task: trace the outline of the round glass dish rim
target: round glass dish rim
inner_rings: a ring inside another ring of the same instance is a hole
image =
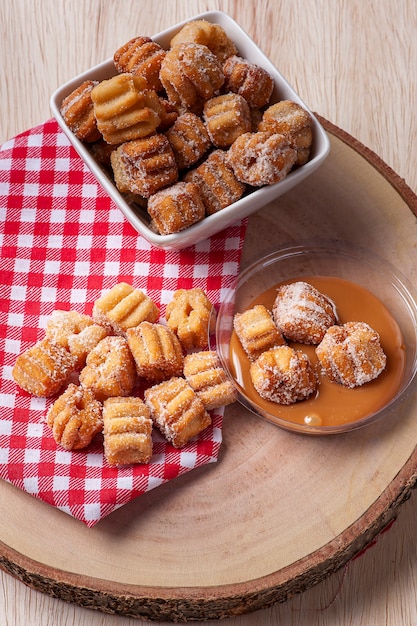
[[[224,293],[222,302],[216,315],[215,332],[215,342],[210,347],[216,350],[223,368],[238,390],[238,401],[253,414],[275,425],[300,434],[313,435],[339,434],[353,431],[378,421],[406,399],[413,384],[416,380],[417,370],[417,294],[408,278],[396,267],[392,263],[375,252],[354,244],[345,245],[333,240],[327,240],[319,242],[305,242],[297,244],[284,244],[277,250],[270,251],[257,258],[250,259],[239,274],[230,284]],[[238,287],[244,284],[255,274],[275,262],[296,257],[324,254],[335,254],[339,257],[345,257],[354,262],[366,265],[375,271],[383,269],[384,274],[400,296],[412,321],[416,344],[414,355],[411,365],[411,375],[389,402],[381,409],[358,420],[345,425],[327,426],[311,426],[293,423],[278,417],[269,417],[267,412],[256,406],[247,398],[242,388],[231,374],[228,361],[224,356],[218,345],[219,328],[223,312],[234,300]]]

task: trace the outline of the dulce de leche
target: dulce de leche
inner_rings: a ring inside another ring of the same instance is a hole
[[[231,372],[242,389],[242,393],[252,405],[259,407],[263,413],[267,412],[272,422],[275,416],[278,424],[282,420],[306,427],[339,427],[361,420],[383,408],[396,394],[400,386],[404,373],[406,356],[404,339],[396,321],[382,302],[373,294],[362,286],[347,280],[335,277],[312,276],[302,278],[331,299],[335,304],[338,323],[343,324],[348,321],[364,321],[379,334],[381,345],[387,358],[386,368],[376,379],[361,386],[352,389],[330,381],[321,370],[315,352],[315,346],[291,342],[287,342],[293,347],[304,351],[310,359],[318,374],[319,382],[316,392],[307,399],[288,405],[281,405],[261,398],[254,388],[249,373],[250,364],[234,331],[232,334],[230,348],[230,362]],[[258,296],[250,305],[263,304],[267,309],[272,310],[277,290],[277,285]]]

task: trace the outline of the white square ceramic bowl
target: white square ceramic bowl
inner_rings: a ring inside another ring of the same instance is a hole
[[[64,121],[60,111],[60,105],[63,99],[86,79],[101,80],[109,78],[117,73],[112,58],[77,76],[57,89],[50,98],[51,110],[59,125],[80,156],[112,199],[135,229],[153,245],[159,248],[172,249],[181,249],[203,240],[248,216],[286,192],[301,182],[320,166],[329,152],[330,144],[324,129],[312,113],[314,136],[311,157],[306,164],[290,173],[281,181],[275,184],[263,187],[249,193],[233,204],[190,227],[177,233],[166,235],[161,235],[153,231],[149,226],[149,220],[145,210],[129,204],[119,192],[110,177],[95,160],[86,146],[73,134]],[[151,37],[163,47],[168,49],[170,40],[182,27],[188,21],[202,19],[221,25],[237,47],[239,55],[251,62],[263,67],[274,77],[275,87],[270,103],[286,99],[292,100],[309,109],[265,55],[236,22],[222,11],[210,11],[195,16]]]

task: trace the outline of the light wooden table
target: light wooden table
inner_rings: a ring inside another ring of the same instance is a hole
[[[211,1],[173,0],[136,0],[130,3],[118,0],[3,0],[0,4],[0,142],[49,118],[48,97],[57,86],[93,65],[110,57],[118,46],[137,34],[152,34],[205,10],[220,9],[230,14],[246,30],[278,67],[310,107],[373,150],[406,181],[413,191],[417,192],[417,117],[415,113],[417,52],[415,37],[417,30],[417,4],[412,0],[394,3],[389,0],[280,0]],[[228,619],[222,622],[230,626],[304,625],[309,626],[411,626],[417,623],[417,535],[416,531],[417,497],[415,493],[402,507],[398,518],[388,532],[378,537],[376,544],[337,573],[307,592],[283,604],[249,615]],[[73,606],[31,590],[0,571],[0,613],[2,626],[125,626],[146,623],[138,620],[104,615]]]

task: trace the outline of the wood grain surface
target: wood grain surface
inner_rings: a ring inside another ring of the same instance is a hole
[[[246,30],[277,66],[310,107],[370,148],[408,184],[413,191],[417,191],[416,142],[417,123],[415,113],[417,50],[415,43],[417,8],[411,0],[395,4],[384,0],[366,3],[355,0],[266,1],[254,0],[221,2],[141,0],[128,4],[120,0],[88,0],[81,3],[74,0],[4,0],[0,5],[1,38],[1,103],[0,142],[49,118],[48,97],[58,85],[91,66],[109,57],[117,47],[136,34],[152,34],[204,10],[217,9],[226,11]],[[415,530],[417,499],[415,493],[401,507],[398,519],[365,553],[310,590],[285,602],[249,615],[227,619],[222,622],[232,626],[290,625],[323,626],[353,624],[357,626],[411,626],[417,623],[417,542]],[[141,621],[89,611],[31,590],[7,574],[0,572],[2,586],[0,592],[1,626],[108,626],[141,624]],[[414,220],[407,225],[393,220],[389,251],[407,267],[408,250],[415,249]],[[376,222],[374,231],[361,234],[363,244],[377,247],[383,227]],[[343,235],[350,240],[352,221],[347,220]],[[410,277],[415,277],[415,266],[408,268]],[[36,536],[26,538],[36,546]],[[355,162],[349,164],[354,175]],[[290,221],[285,228],[291,234]]]

